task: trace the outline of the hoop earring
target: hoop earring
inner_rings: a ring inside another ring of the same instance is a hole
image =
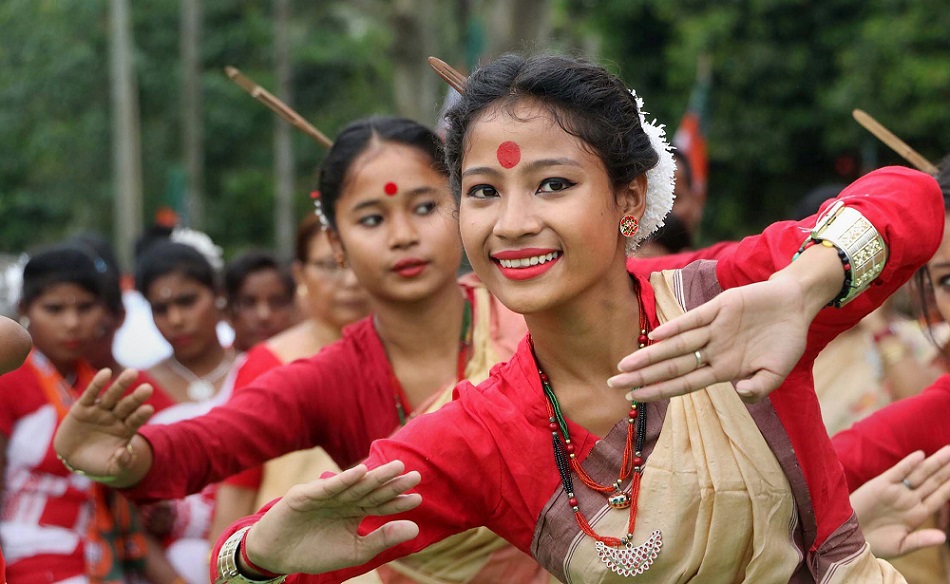
[[[637,233],[639,229],[639,221],[637,217],[632,215],[626,215],[621,218],[619,225],[619,230],[622,235],[627,238],[634,237]]]

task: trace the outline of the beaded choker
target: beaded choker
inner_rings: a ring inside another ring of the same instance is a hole
[[[548,377],[540,367],[531,341],[532,352],[546,399],[555,460],[569,505],[581,530],[588,536],[596,540],[595,546],[598,556],[611,571],[623,576],[636,576],[648,570],[661,551],[662,537],[660,530],[654,530],[648,540],[641,545],[633,545],[633,535],[636,523],[640,484],[644,465],[642,454],[646,431],[647,405],[632,401],[629,409],[626,442],[617,481],[608,485],[599,484],[586,472],[576,457],[575,446],[571,440],[568,426]],[[596,533],[580,510],[574,489],[572,471],[588,488],[604,495],[613,509],[629,509],[629,519],[626,534],[621,538],[602,536]],[[638,344],[641,349],[651,343],[648,337],[648,322],[642,306],[639,289],[637,291],[640,319]],[[624,484],[629,479],[629,494],[625,491]]]

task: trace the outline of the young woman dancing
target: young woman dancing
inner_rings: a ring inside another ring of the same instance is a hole
[[[480,278],[506,306],[524,315],[530,332],[511,359],[476,388],[463,383],[454,402],[374,444],[366,464],[294,489],[265,513],[235,525],[216,551],[218,581],[273,577],[289,572],[325,573],[295,580],[333,582],[480,524],[492,528],[565,582],[618,581],[636,575],[645,582],[761,581],[902,582],[893,568],[870,555],[852,511],[843,474],[822,425],[809,371],[815,355],[830,338],[848,328],[911,276],[936,248],[942,227],[933,215],[942,203],[932,178],[906,169],[883,169],[850,185],[810,231],[780,223],[719,260],[645,278],[631,277],[626,268],[626,248],[656,227],[671,204],[665,149],[654,126],[644,123],[636,100],[618,79],[596,66],[565,57],[506,57],[472,74],[460,103],[448,113],[447,160],[455,191],[460,194],[459,222],[467,254]],[[911,216],[894,212],[909,199],[928,210]]]
[[[74,418],[64,429],[60,451],[73,466],[96,475],[115,475],[111,485],[130,486],[124,494],[139,501],[176,498],[288,452],[321,445],[342,469],[365,459],[373,440],[386,437],[415,414],[450,401],[452,388],[461,379],[484,380],[491,366],[511,355],[524,331],[524,320],[503,308],[474,277],[456,279],[462,251],[439,138],[427,128],[404,118],[378,118],[356,121],[337,136],[320,172],[321,205],[337,245],[338,264],[345,260],[368,296],[372,315],[349,327],[340,341],[330,344],[317,354],[265,374],[209,415],[170,426],[138,428],[149,415],[143,411],[115,427],[113,413]],[[533,560],[486,530],[479,530],[392,568],[413,578],[432,578],[444,582],[495,582],[503,575],[524,582],[547,581],[547,575]],[[129,458],[113,459],[117,444]]]

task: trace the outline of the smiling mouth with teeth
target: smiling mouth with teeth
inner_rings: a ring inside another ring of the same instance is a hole
[[[509,268],[523,268],[545,263],[553,260],[560,256],[560,252],[551,252],[551,253],[543,255],[510,260],[502,259],[497,260],[502,267]]]

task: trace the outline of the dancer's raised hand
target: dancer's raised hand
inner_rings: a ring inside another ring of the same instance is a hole
[[[418,506],[422,500],[420,495],[405,493],[421,481],[420,474],[416,471],[403,474],[404,466],[401,461],[393,461],[369,471],[361,464],[334,476],[295,486],[252,527],[245,542],[248,558],[256,565],[276,573],[321,573],[365,563],[386,549],[418,536],[418,525],[405,520],[392,521],[365,535],[360,535],[357,530],[364,517],[390,515],[407,511]]]
[[[54,439],[54,450],[69,469],[116,487],[129,486],[139,481],[146,473],[151,462],[151,451],[144,439],[139,438],[132,444],[137,431],[154,412],[154,407],[145,404],[153,392],[148,384],[139,385],[130,395],[125,395],[138,376],[135,370],[126,370],[110,385],[111,371],[104,368],[98,372],[59,426]]]
[[[639,350],[621,360],[618,366],[621,372],[608,381],[611,386],[621,388],[638,388],[629,397],[638,401],[650,401],[684,394],[720,382],[739,380],[735,388],[745,401],[760,399],[776,388],[797,363],[804,351],[810,319],[801,308],[803,301],[797,286],[790,286],[780,278],[727,290],[700,306],[659,326],[652,334],[655,344]]]
[[[737,392],[744,401],[755,402],[765,397],[780,385],[804,353],[809,328],[815,316],[841,289],[844,272],[835,250],[822,246],[813,246],[801,255],[800,259],[774,274],[769,280],[729,289],[702,305],[657,327],[650,335],[656,343],[624,357],[617,366],[621,373],[607,381],[611,387],[634,389],[627,397],[640,401],[652,401],[685,394],[716,383],[734,381]]]
[[[946,535],[940,529],[919,529],[926,519],[934,515],[936,511],[950,500],[950,446],[945,446],[927,459],[921,451],[910,454],[890,469],[866,483],[852,493],[851,502],[859,520],[863,532],[875,555],[882,558],[892,558],[929,546],[940,545],[946,541]]]

